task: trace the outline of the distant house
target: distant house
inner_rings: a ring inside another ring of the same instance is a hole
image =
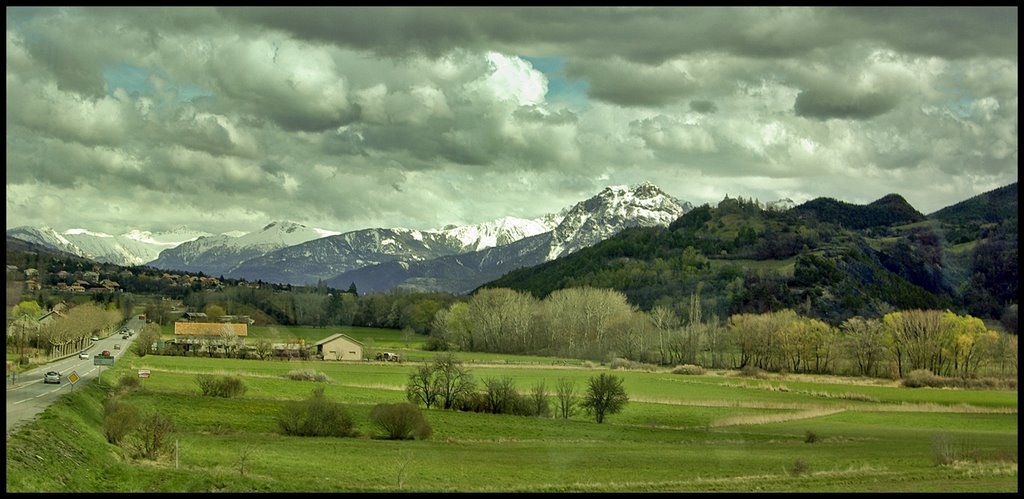
[[[68,290],[72,292],[79,293],[84,293],[86,289],[82,286],[78,284],[74,284],[74,285],[68,287]]]
[[[186,312],[182,315],[184,320],[190,322],[207,322],[208,318],[207,314],[202,312]]]
[[[53,322],[53,321],[64,317],[64,315],[60,310],[54,309],[42,315],[37,321],[41,324],[47,324]]]
[[[252,325],[256,322],[248,315],[224,315],[220,317],[220,322],[242,323],[246,323]]]
[[[363,344],[346,335],[338,333],[321,340],[316,343],[316,355],[325,360],[361,360],[363,357]]]

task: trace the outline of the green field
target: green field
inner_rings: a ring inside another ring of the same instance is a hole
[[[934,491],[1017,492],[1017,391],[909,389],[885,381],[819,377],[744,378],[723,370],[696,377],[667,372],[609,371],[622,378],[631,402],[600,425],[584,413],[565,419],[423,410],[434,431],[428,440],[392,441],[375,438],[368,414],[376,403],[404,401],[405,382],[417,363],[346,362],[216,359],[197,357],[135,356],[129,353],[95,383],[64,396],[38,419],[7,437],[7,492],[410,491],[438,492],[567,491]],[[132,461],[102,436],[103,399],[121,374],[134,375],[140,367],[152,371],[142,388],[124,396],[135,406],[169,415],[175,423],[178,453],[155,461]],[[551,393],[560,378],[574,380],[582,392],[588,378],[609,368],[550,358],[458,353],[476,380],[509,376],[523,393],[542,381]],[[315,386],[324,386],[327,397],[344,404],[354,416],[359,436],[343,438],[282,436],[275,420],[285,402],[306,397]],[[316,339],[340,332],[390,348],[399,346],[424,361],[435,354],[406,347],[399,331],[358,328],[277,328],[277,334]],[[238,375],[249,390],[241,397],[229,399],[202,397],[194,380],[198,373]],[[289,380],[282,375],[301,368],[321,371],[333,381],[328,384]],[[951,456],[953,461],[940,466],[938,456]],[[258,328],[250,328],[250,337],[264,333]]]

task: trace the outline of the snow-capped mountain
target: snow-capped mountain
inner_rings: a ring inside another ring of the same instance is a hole
[[[310,228],[297,223],[285,221],[277,221],[269,224],[260,230],[237,237],[225,234],[202,237],[163,251],[149,265],[159,268],[197,272],[215,276],[228,274],[245,261],[262,256],[273,251],[322,237],[327,232],[320,229]]]
[[[50,227],[37,228],[25,226],[22,226],[6,230],[6,235],[13,238],[81,256],[80,254],[81,250],[65,237]]]
[[[304,285],[316,284],[319,280],[327,280],[339,274],[360,268],[393,261],[414,262],[429,260],[448,255],[459,254],[509,244],[524,238],[551,231],[551,219],[528,220],[514,217],[504,217],[499,219],[474,225],[458,226],[451,225],[439,230],[417,230],[402,228],[376,228],[359,230],[313,240],[297,245],[280,249],[242,263],[224,277]]]
[[[162,247],[161,250],[175,247],[183,243],[211,235],[210,233],[190,229],[184,226],[179,226],[167,231],[153,232],[134,229],[122,235],[124,237],[155,246]]]
[[[360,292],[380,292],[398,288],[420,291],[441,291],[459,294],[468,292],[513,270],[543,263],[551,248],[552,231],[522,239],[507,245],[493,247],[467,253],[449,255],[430,260],[411,262],[398,260],[364,267],[340,274],[324,282],[328,286],[344,290],[353,282]]]
[[[610,186],[588,200],[532,220],[509,216],[478,224],[423,230],[399,228],[375,228],[339,233],[288,222],[274,222],[253,233],[230,232],[218,235],[194,232],[181,227],[164,234],[135,230],[118,237],[79,229],[58,233],[50,229],[17,228],[9,230],[7,235],[100,261],[203,273],[208,275],[302,285],[326,281],[332,286],[346,287],[356,281],[360,290],[382,290],[397,286],[464,292],[517,268],[542,263],[594,244],[628,227],[666,225],[693,208],[689,203],[680,201],[647,182],[634,186]]]
[[[8,236],[60,250],[99,262],[127,266],[142,265],[155,259],[161,251],[209,234],[180,227],[170,231],[154,233],[135,230],[116,236],[99,232],[94,232],[84,229],[69,229],[61,233],[47,227],[42,228],[18,227],[7,231]]]
[[[557,216],[548,216],[540,219],[530,220],[513,217],[504,217],[496,220],[475,225],[459,226],[447,226],[441,232],[462,242],[462,249],[466,251],[476,251],[512,243],[521,239],[549,231],[555,228],[560,220]]]
[[[609,186],[593,197],[571,207],[555,229],[552,236],[551,249],[546,259],[551,260],[597,243],[628,227],[641,226],[666,226],[693,208],[690,203],[681,201],[665,193],[648,181],[636,186]]]
[[[302,285],[314,284],[343,272],[364,266],[400,259],[409,260],[429,259],[459,251],[463,247],[460,240],[440,233],[399,228],[393,229],[374,228],[359,230],[312,240],[296,245],[277,249],[244,262],[225,275],[225,277]]]
[[[643,226],[665,226],[692,209],[692,205],[666,194],[652,184],[644,183],[633,187],[619,186],[609,187],[593,197],[562,211],[550,220],[561,219],[554,229],[507,244],[466,253],[453,254],[430,260],[416,261],[395,261],[364,267],[343,273],[324,282],[329,286],[343,289],[353,282],[360,291],[383,291],[397,287],[428,291],[467,292],[512,270],[545,262],[597,243],[628,227]]]

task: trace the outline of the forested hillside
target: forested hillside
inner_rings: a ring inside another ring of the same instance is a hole
[[[633,229],[568,257],[534,267],[518,270],[484,286],[526,290],[541,299],[557,289],[582,286],[604,287],[622,291],[633,304],[646,311],[658,305],[670,306],[685,318],[691,298],[699,293],[705,313],[722,318],[739,313],[759,313],[789,308],[836,325],[853,316],[878,317],[891,310],[922,308],[955,310],[998,320],[1016,300],[1016,212],[1007,218],[1008,189],[1001,189],[939,212],[941,217],[928,219],[895,194],[862,206],[821,198],[787,211],[764,210],[757,201],[727,198],[714,207],[705,204],[684,215],[667,228]],[[942,236],[951,226],[945,220],[956,221],[959,226],[991,219],[1003,221],[975,233],[976,238],[958,246]],[[999,207],[992,216],[987,207]],[[1013,184],[1012,200],[1017,203]]]

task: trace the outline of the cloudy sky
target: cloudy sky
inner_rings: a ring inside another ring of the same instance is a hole
[[[448,224],[478,223],[508,215],[531,219],[576,203],[609,186],[651,182],[684,201],[715,204],[726,195],[802,202],[822,195],[861,204],[897,191],[924,214],[1018,180],[1017,8],[424,8],[120,8],[7,8],[7,228],[26,225],[120,233],[133,229],[164,230],[180,225],[211,232],[257,229],[276,219],[337,231],[374,227],[436,228]]]

